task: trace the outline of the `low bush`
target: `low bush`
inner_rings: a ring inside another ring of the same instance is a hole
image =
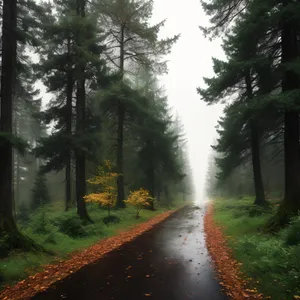
[[[298,217],[293,218],[290,224],[287,228],[283,230],[282,234],[283,238],[284,239],[286,244],[292,246],[300,244],[300,216],[296,216]]]
[[[48,213],[47,211],[41,208],[33,214],[32,215],[29,222],[30,223],[29,226],[31,229],[33,233],[40,234],[48,234],[52,232],[53,231],[53,227],[51,224]]]
[[[269,206],[263,206],[253,205],[249,207],[248,206],[247,210],[250,217],[254,217],[261,216],[267,214],[272,214],[272,208]]]
[[[51,244],[56,245],[57,243],[57,241],[55,232],[53,232],[49,233],[49,234],[45,236],[44,243],[45,244]]]
[[[66,215],[62,215],[55,221],[58,226],[59,233],[60,232],[69,236],[73,238],[78,238],[86,236],[86,232],[83,224],[79,217],[76,215],[64,214]]]

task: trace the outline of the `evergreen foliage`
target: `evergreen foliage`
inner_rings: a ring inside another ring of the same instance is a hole
[[[49,204],[51,200],[50,197],[48,189],[47,184],[46,176],[42,173],[38,172],[35,179],[34,186],[32,192],[32,196],[31,209],[34,210],[44,205]]]
[[[267,165],[262,162],[261,154],[276,152],[281,153],[284,149],[284,174],[285,196],[276,216],[270,223],[270,228],[276,228],[287,223],[290,217],[298,213],[300,207],[299,168],[300,170],[299,143],[299,74],[297,70],[299,51],[298,35],[299,21],[299,4],[291,1],[256,1],[215,0],[210,2],[202,1],[203,8],[210,17],[210,26],[202,29],[209,37],[223,36],[223,48],[227,57],[226,62],[213,58],[214,69],[216,76],[212,78],[204,78],[207,88],[198,88],[199,93],[204,101],[211,103],[222,101],[227,103],[224,117],[219,124],[221,128],[219,132],[220,137],[214,149],[222,155],[215,160],[219,171],[219,183],[224,182],[230,178],[232,174],[244,164],[251,154],[256,199],[254,203],[261,204],[265,202],[264,184],[262,179],[263,167]]]

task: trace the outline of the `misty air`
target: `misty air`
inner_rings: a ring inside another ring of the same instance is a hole
[[[185,2],[172,0],[2,0],[0,4],[1,35],[0,74],[0,300],[7,300],[95,300],[231,300],[257,299],[292,300],[300,299],[300,126],[299,122],[300,104],[300,2],[284,0],[189,0]]]

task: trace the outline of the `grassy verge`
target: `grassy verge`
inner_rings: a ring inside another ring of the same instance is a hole
[[[55,256],[49,256],[45,254],[29,252],[10,252],[7,258],[0,260],[0,289],[9,284],[13,284],[41,270],[44,265],[54,263],[60,260],[63,260],[69,257],[71,253],[79,252],[101,240],[115,235],[136,225],[142,223],[163,212],[172,209],[176,209],[182,206],[182,202],[177,202],[169,207],[160,207],[155,211],[151,211],[145,210],[141,212],[140,218],[135,219],[135,210],[129,207],[125,209],[112,211],[111,214],[115,217],[116,223],[105,224],[103,221],[107,215],[106,211],[93,204],[88,205],[89,214],[95,223],[83,226],[76,214],[74,210],[63,212],[61,207],[54,206],[42,208],[33,214],[29,220],[20,225],[21,231],[38,243],[44,246],[45,248],[54,252]],[[5,246],[5,239],[0,242],[0,248]]]
[[[217,224],[223,226],[225,234],[228,238],[228,244],[232,248],[236,259],[242,263],[242,270],[246,277],[251,279],[252,288],[256,288],[265,295],[277,300],[300,299],[294,297],[300,293],[300,217],[296,218],[288,227],[282,230],[276,235],[270,235],[263,233],[260,229],[264,226],[268,219],[275,212],[276,204],[268,209],[257,208],[252,204],[254,200],[250,197],[244,197],[241,199],[219,199],[215,201],[214,218]]]

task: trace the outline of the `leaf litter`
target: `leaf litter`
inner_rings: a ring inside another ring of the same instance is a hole
[[[90,247],[79,253],[74,254],[70,259],[54,264],[46,265],[43,271],[34,275],[30,276],[26,279],[19,282],[13,286],[7,286],[0,294],[0,300],[24,300],[29,299],[38,293],[47,290],[50,286],[72,274],[78,271],[83,267],[87,265],[95,262],[111,251],[119,249],[123,245],[133,240],[137,237],[141,235],[166,219],[176,211],[170,210],[158,215],[147,221],[132,228],[127,231],[121,231],[118,235],[102,240]],[[145,296],[151,296],[151,294],[145,294]],[[130,269],[131,265],[127,268]]]
[[[248,289],[249,281],[245,280],[240,268],[241,263],[240,263],[234,259],[232,254],[232,250],[228,247],[226,239],[221,226],[216,225],[213,216],[213,206],[214,205],[210,204],[207,210],[207,212],[204,218],[204,227],[206,235],[206,241],[207,247],[214,263],[218,279],[219,277],[220,282],[219,282],[225,291],[226,294],[233,300],[241,300],[248,299],[246,300],[264,299],[262,294],[258,293],[256,289]]]

